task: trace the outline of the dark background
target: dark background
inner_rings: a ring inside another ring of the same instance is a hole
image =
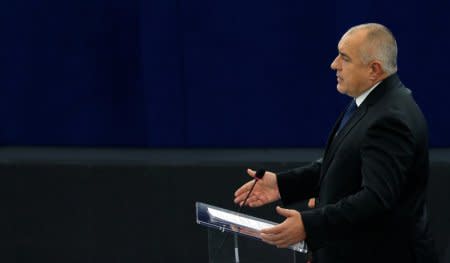
[[[337,93],[335,73],[328,67],[336,55],[339,38],[350,26],[366,22],[379,22],[389,27],[397,37],[399,48],[399,73],[405,84],[413,91],[429,122],[432,147],[450,147],[449,97],[450,25],[450,1],[345,1],[332,2],[288,0],[284,1],[154,0],[92,0],[46,1],[18,0],[0,2],[1,41],[0,116],[0,144],[8,145],[134,146],[145,147],[322,147],[331,126],[348,98]]]

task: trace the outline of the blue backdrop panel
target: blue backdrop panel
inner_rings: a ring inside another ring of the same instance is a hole
[[[1,11],[6,18],[7,32],[2,42],[2,49],[6,58],[6,72],[1,84],[2,94],[1,98],[2,116],[1,139],[4,144],[96,145],[108,144],[141,145],[147,135],[145,131],[143,90],[137,83],[138,62],[140,57],[138,43],[137,5],[120,1],[75,1],[71,2],[51,1],[22,1]]]
[[[330,4],[295,1],[142,0],[136,1],[115,0],[43,1],[21,0],[1,2],[0,6],[2,33],[0,48],[2,67],[0,83],[0,142],[4,145],[60,145],[170,147],[323,147],[333,122],[349,99],[336,91],[335,73],[329,67],[336,54],[336,47],[341,35],[352,25],[374,21],[387,25],[397,37],[399,48],[399,74],[407,86],[412,89],[429,122],[432,147],[450,147],[450,123],[446,114],[450,112],[447,62],[450,58],[450,19],[447,13],[450,6],[448,1],[407,2],[346,0]]]
[[[138,121],[147,126],[146,135],[146,140],[141,141],[141,146],[163,147],[168,146],[184,146],[186,142],[186,104],[187,104],[183,79],[183,48],[182,43],[183,35],[180,29],[181,20],[179,16],[181,12],[179,4],[175,1],[141,1],[141,6],[139,19],[141,51],[142,55],[140,63],[140,85],[144,92],[143,100],[146,117]]]
[[[329,70],[330,58],[336,53],[334,44],[320,48],[319,43],[334,43],[334,28],[328,25],[333,23],[330,10],[323,10],[324,20],[312,27],[307,12],[312,9],[319,10],[317,6],[296,1],[286,2],[261,1],[257,3],[250,1],[219,1],[213,4],[207,0],[189,4],[185,11],[185,70],[188,107],[188,131],[189,145],[214,146],[232,145],[243,146],[264,146],[295,145],[312,146],[324,143],[331,123],[320,118],[331,119],[336,118],[336,111],[324,111],[321,116],[316,115],[316,111],[336,97],[333,81],[336,76]],[[315,142],[305,139],[315,137]],[[201,19],[190,19],[193,17],[201,17]]]

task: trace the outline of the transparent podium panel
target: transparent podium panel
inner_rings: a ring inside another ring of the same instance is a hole
[[[275,262],[280,263],[303,262],[307,251],[306,243],[302,242],[296,244],[287,249],[281,249],[271,245],[262,242],[259,236],[259,230],[275,225],[276,223],[244,214],[210,205],[204,203],[196,202],[197,223],[208,228],[208,250],[210,263],[230,263],[234,262],[249,263],[270,263]]]
[[[287,249],[280,249],[260,241],[255,240],[245,236],[240,235],[236,233],[226,232],[222,232],[218,230],[209,228],[208,231],[208,253],[209,263],[287,263],[304,262],[300,260],[305,256],[293,250]]]

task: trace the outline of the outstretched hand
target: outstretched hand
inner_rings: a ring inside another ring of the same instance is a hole
[[[277,183],[276,174],[272,172],[266,171],[263,177],[257,181],[256,185],[248,198],[245,204],[251,207],[257,207],[276,201],[280,199],[280,195]],[[254,183],[253,180],[246,183],[237,190],[234,195],[235,197],[234,202],[240,206],[244,205],[244,201]],[[247,169],[248,176],[255,177],[256,171],[249,169]]]
[[[273,227],[264,229],[261,230],[260,236],[264,242],[274,245],[280,248],[285,248],[304,240],[305,240],[306,236],[304,226],[301,215],[298,211],[290,209],[285,209],[278,206],[276,207],[277,213],[287,218],[281,223]]]

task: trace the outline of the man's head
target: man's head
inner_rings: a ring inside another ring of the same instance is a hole
[[[338,45],[338,55],[331,64],[331,68],[336,71],[337,79],[338,83],[337,88],[340,93],[346,94],[352,97],[357,97],[377,83],[397,71],[397,46],[396,41],[390,30],[382,25],[373,23],[357,25],[348,30],[342,37]]]

